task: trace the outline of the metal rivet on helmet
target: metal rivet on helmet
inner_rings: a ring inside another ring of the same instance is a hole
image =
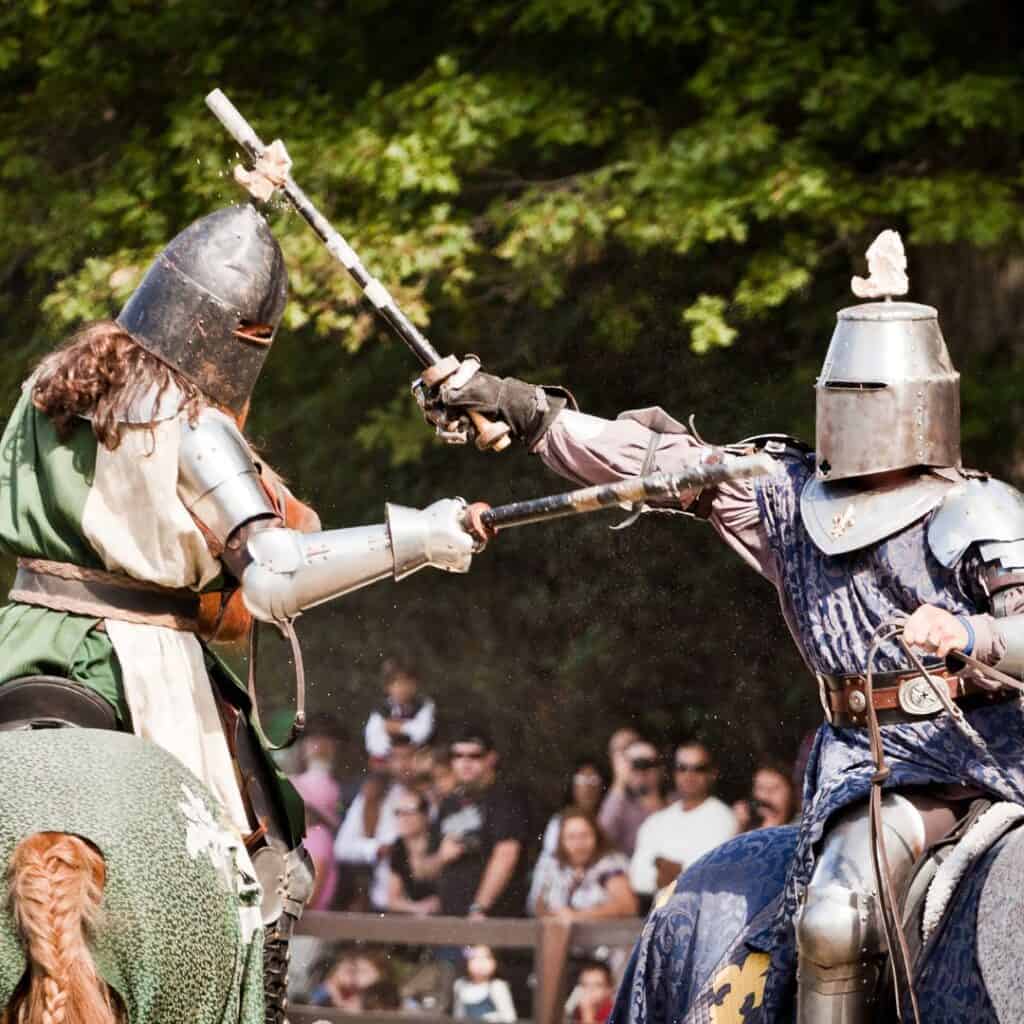
[[[917,466],[951,467],[960,464],[959,374],[953,368],[934,307],[915,303],[887,301],[867,303],[841,310],[816,388],[816,443],[819,479],[833,481]]]

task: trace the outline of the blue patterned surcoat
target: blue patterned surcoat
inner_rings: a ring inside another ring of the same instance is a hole
[[[947,569],[933,557],[926,539],[927,516],[875,545],[840,556],[827,556],[813,543],[801,520],[798,501],[804,484],[814,472],[813,460],[787,459],[783,466],[756,489],[759,510],[774,558],[782,606],[805,660],[814,671],[838,676],[864,673],[872,634],[881,623],[899,613],[909,614],[922,604],[934,604],[952,613],[970,615],[984,609],[985,595],[978,583],[973,556],[965,559],[952,569]],[[908,667],[893,643],[876,655],[875,671],[886,671]]]
[[[683,1019],[716,963],[737,945],[770,953],[772,965],[758,1012],[744,1019],[774,1022],[791,1002],[795,961],[793,917],[813,870],[816,848],[832,815],[868,796],[874,769],[865,729],[836,729],[826,724],[819,729],[807,766],[800,827],[744,836],[724,845],[682,876],[671,901],[650,916],[617,1000],[613,1024],[662,1024]],[[804,659],[814,671],[834,675],[863,674],[873,631],[884,621],[928,603],[962,616],[988,611],[986,597],[979,584],[977,556],[971,550],[950,570],[933,557],[926,538],[927,516],[877,544],[832,558],[816,547],[802,524],[798,505],[802,487],[814,470],[813,459],[786,458],[775,474],[756,483],[758,506],[773,556],[782,608]],[[891,773],[886,787],[971,784],[999,799],[1024,803],[1024,712],[1018,700],[969,711],[968,721],[987,743],[987,752],[976,747],[946,716],[882,728],[884,750]],[[876,653],[876,671],[910,668],[892,643]],[[722,919],[734,921],[732,930],[720,927]],[[729,879],[746,878],[742,887]],[[765,847],[778,847],[777,858]]]

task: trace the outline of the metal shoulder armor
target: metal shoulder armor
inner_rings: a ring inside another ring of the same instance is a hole
[[[985,563],[1007,561],[1007,567],[1021,565],[1017,554],[1022,548],[1016,543],[1024,540],[1024,495],[1011,485],[994,479],[968,478],[950,492],[934,513],[928,526],[927,535],[930,548],[939,562],[948,568],[956,564],[972,544],[977,544]]]
[[[255,518],[275,514],[274,509],[259,480],[256,466],[247,443],[233,420],[216,409],[205,407],[193,425],[183,419],[179,457],[178,494],[189,510],[221,544],[241,525]]]

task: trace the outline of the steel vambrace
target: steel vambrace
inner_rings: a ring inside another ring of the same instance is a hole
[[[390,576],[398,581],[427,566],[451,572],[467,573],[478,544],[460,523],[466,504],[462,499],[443,499],[420,511],[388,503],[384,524],[304,534],[284,527],[265,529],[248,536],[246,547],[249,562],[240,579],[245,604],[256,618],[265,621],[280,621],[292,618],[305,610]]]

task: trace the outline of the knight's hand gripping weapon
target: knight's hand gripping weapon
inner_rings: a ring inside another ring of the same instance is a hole
[[[341,263],[363,291],[378,313],[413,353],[424,368],[422,382],[426,389],[434,388],[459,370],[461,363],[454,355],[443,358],[423,334],[418,330],[401,310],[385,286],[368,272],[344,237],[327,221],[286,170],[275,184],[291,204],[313,229],[331,254]],[[224,127],[254,163],[260,161],[268,149],[251,126],[221,90],[215,89],[206,96],[207,105]],[[471,411],[468,415],[475,433],[477,447],[482,450],[503,451],[510,443],[510,428],[505,422],[489,420],[479,412]],[[465,442],[466,436],[438,429],[447,441]]]

